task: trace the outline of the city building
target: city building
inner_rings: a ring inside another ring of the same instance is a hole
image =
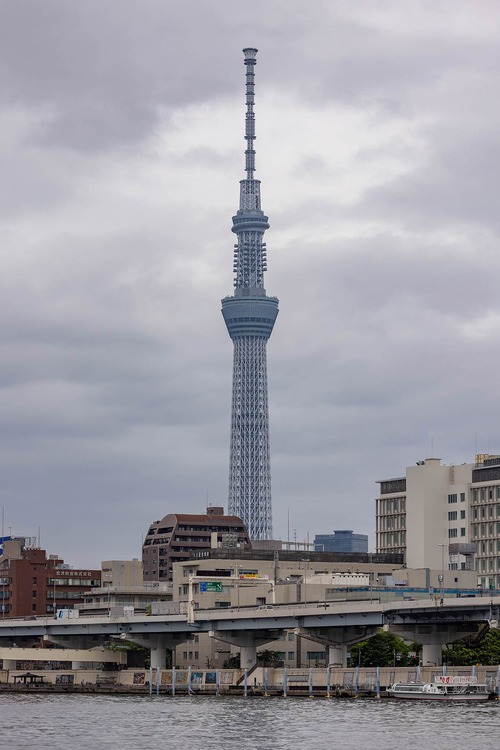
[[[254,179],[255,161],[254,71],[257,50],[252,47],[243,50],[245,56],[246,76],[246,118],[245,137],[246,141],[245,164],[246,178],[240,181],[240,195],[239,208],[233,219],[232,231],[237,235],[237,242],[234,246],[234,295],[222,299],[222,314],[234,346],[230,452],[229,489],[229,514],[242,518],[252,540],[272,539],[272,527],[268,394],[266,348],[278,314],[278,298],[267,296],[264,284],[264,274],[266,270],[266,246],[263,240],[265,230],[269,228],[268,218],[261,210],[260,181]]]
[[[381,553],[397,552],[403,554],[407,567],[425,567],[458,570],[476,569],[480,588],[500,589],[500,455],[478,454],[474,463],[466,463],[459,465],[443,465],[438,458],[427,459],[407,468],[404,476],[379,481],[380,493],[376,501],[376,550]]]
[[[353,552],[368,553],[368,535],[355,533],[351,530],[334,530],[333,534],[320,534],[315,536],[314,542],[314,546],[317,551],[332,552]]]
[[[143,576],[145,581],[172,581],[173,563],[188,560],[198,551],[220,545],[244,548],[250,546],[249,536],[241,518],[234,516],[225,516],[223,507],[218,506],[207,507],[206,515],[182,514],[168,514],[161,520],[151,524],[144,541],[142,549]]]
[[[125,589],[131,587],[141,586],[143,582],[143,568],[142,563],[139,559],[135,558],[132,560],[114,560],[102,561],[101,566],[101,576],[102,586],[119,587]]]
[[[93,586],[100,586],[101,570],[75,569],[71,568],[57,555],[47,555],[45,550],[38,548],[34,538],[17,537],[3,542],[3,555],[0,558],[0,611],[3,617],[23,617],[55,615],[57,610],[74,609],[77,604],[83,602],[85,593]]]

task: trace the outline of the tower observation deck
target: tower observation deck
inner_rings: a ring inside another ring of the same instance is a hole
[[[261,209],[260,181],[254,179],[255,157],[254,72],[257,50],[248,47],[243,50],[246,73],[245,169],[247,177],[240,181],[240,195],[239,208],[233,219],[232,231],[237,235],[237,242],[234,246],[234,295],[222,299],[222,313],[234,347],[229,482],[229,514],[238,516],[245,522],[251,540],[272,539],[271,484],[266,346],[278,314],[278,298],[267,296],[264,286],[264,274],[266,270],[266,246],[263,240],[265,230],[269,228],[268,218]]]

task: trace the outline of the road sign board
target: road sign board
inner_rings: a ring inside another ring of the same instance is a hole
[[[215,582],[209,581],[211,582],[200,582],[200,592],[211,592],[222,593],[222,582]]]

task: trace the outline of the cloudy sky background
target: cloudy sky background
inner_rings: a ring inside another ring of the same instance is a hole
[[[275,537],[296,536],[297,540],[343,527],[370,534],[373,549],[375,480],[402,474],[404,467],[433,454],[449,464],[472,461],[475,452],[500,452],[499,387],[500,361],[500,232],[498,182],[500,171],[500,5],[499,1],[301,0],[85,0],[0,0],[0,250],[1,256],[0,483],[6,533],[41,535],[42,545],[74,565],[99,565],[102,559],[139,557],[142,538],[150,522],[172,511],[202,512],[208,502],[227,505],[232,347],[220,313],[220,299],[232,291],[232,236],[230,228],[243,172],[244,94],[243,46],[259,47],[256,75],[257,160],[264,210],[269,215],[267,292],[280,298],[280,315],[268,348]]]

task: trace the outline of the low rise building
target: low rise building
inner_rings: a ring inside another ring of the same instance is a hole
[[[82,615],[100,615],[121,616],[137,614],[150,611],[152,604],[164,603],[172,601],[172,586],[171,582],[143,581],[142,564],[138,559],[132,560],[121,560],[103,561],[101,565],[102,569],[101,586],[92,589],[86,593],[82,604],[76,606]]]

